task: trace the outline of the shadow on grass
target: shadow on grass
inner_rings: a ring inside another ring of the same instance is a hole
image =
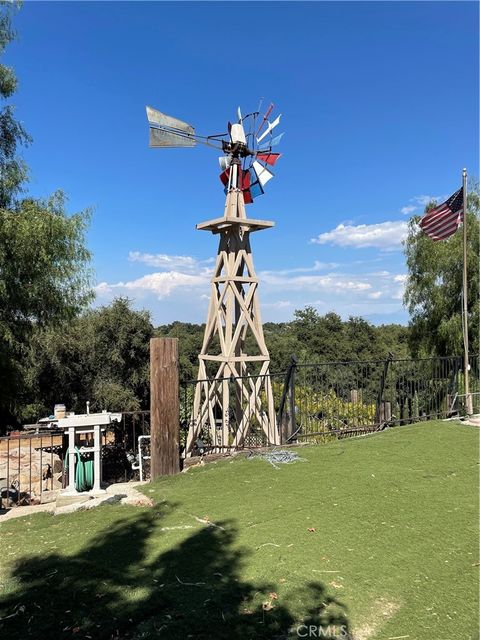
[[[325,586],[318,582],[308,583],[285,602],[275,597],[276,584],[247,582],[241,577],[244,560],[249,551],[235,547],[236,528],[230,520],[196,530],[177,546],[165,552],[155,554],[155,537],[173,535],[167,530],[161,530],[161,518],[170,507],[163,505],[130,519],[118,520],[87,543],[76,556],[48,555],[19,561],[13,572],[18,587],[0,601],[0,636],[11,640],[29,638],[83,638],[101,640],[146,639],[150,638],[216,640],[276,639],[297,637],[350,638],[345,606],[328,595]],[[302,603],[302,611],[291,611],[288,605],[295,600]],[[311,624],[314,634],[307,632]]]

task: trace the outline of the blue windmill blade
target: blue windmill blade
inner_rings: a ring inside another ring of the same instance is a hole
[[[253,198],[256,198],[264,194],[264,191],[262,187],[258,181],[250,186],[250,192]]]
[[[249,171],[250,175],[250,192],[253,198],[257,197],[264,194],[264,190],[258,179],[257,175],[254,169],[252,167]]]
[[[283,138],[284,133],[282,133],[277,136],[276,137],[271,139],[268,144],[263,145],[258,148],[260,151],[264,151],[270,149],[275,146],[276,146],[280,143],[282,136]]]

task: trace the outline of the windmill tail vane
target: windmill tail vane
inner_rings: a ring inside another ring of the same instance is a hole
[[[262,117],[260,125],[255,133],[256,121],[260,114],[257,110],[243,117],[239,106],[237,112],[238,123],[228,123],[228,133],[203,136],[196,134],[193,126],[176,118],[167,115],[151,107],[146,107],[150,131],[149,146],[153,148],[178,147],[193,147],[200,143],[220,150],[225,154],[218,159],[222,171],[220,178],[226,194],[232,190],[242,191],[245,204],[252,203],[255,198],[263,194],[266,183],[273,178],[274,174],[271,170],[282,154],[271,151],[280,143],[283,133],[274,136],[273,132],[280,122],[281,114],[271,121],[270,116],[274,108],[273,102]],[[245,134],[246,124],[250,127],[249,133]]]

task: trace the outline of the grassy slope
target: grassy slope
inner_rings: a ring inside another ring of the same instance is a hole
[[[108,638],[119,628],[118,637],[213,638],[274,638],[302,617],[316,624],[346,624],[359,640],[407,636],[409,640],[478,638],[477,545],[478,499],[478,429],[457,424],[435,422],[395,429],[378,435],[298,450],[306,461],[275,469],[263,460],[236,459],[191,469],[188,473],[158,481],[144,490],[159,503],[154,509],[107,506],[94,511],[56,517],[39,515],[0,524],[2,545],[1,578],[5,608],[0,617],[15,612],[15,603],[25,605],[25,610],[0,623],[0,635],[10,638],[51,637]],[[206,518],[222,527],[206,527],[195,518]]]

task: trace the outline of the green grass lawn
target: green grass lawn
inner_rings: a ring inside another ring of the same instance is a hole
[[[312,625],[314,638],[441,640],[478,639],[478,430],[458,423],[433,422],[392,429],[377,435],[296,449],[305,461],[274,469],[266,460],[240,458],[208,464],[146,486],[144,491],[156,501],[154,509],[107,505],[91,511],[56,517],[44,514],[11,520],[0,525],[0,638],[100,638],[232,639],[309,637],[307,625]]]

